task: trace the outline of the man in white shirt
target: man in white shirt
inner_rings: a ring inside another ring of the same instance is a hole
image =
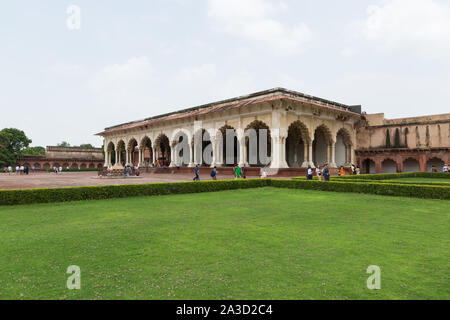
[[[444,164],[443,168],[443,172],[448,173],[449,172],[448,169],[448,164]]]
[[[18,166],[16,166],[16,175],[20,174],[20,167]]]
[[[11,165],[10,167],[9,165],[8,168],[9,175],[11,175],[12,169]]]

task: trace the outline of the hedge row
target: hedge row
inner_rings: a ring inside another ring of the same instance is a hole
[[[375,174],[353,175],[349,175],[338,177],[332,177],[338,179],[348,179],[352,180],[356,179],[371,180],[387,180],[392,179],[411,178],[415,177],[428,178],[445,178],[450,179],[450,173],[436,172],[438,173],[426,172],[410,172],[406,173],[401,173],[379,174]]]
[[[361,193],[381,195],[399,196],[423,198],[438,199],[450,199],[450,187],[446,186],[402,184],[392,183],[381,183],[373,181],[363,183],[351,181],[340,181],[326,182],[316,181],[294,180],[272,180],[270,186],[282,188],[303,189],[312,190],[338,192],[344,192]]]
[[[88,200],[95,200],[115,198],[121,198],[143,196],[197,193],[206,192],[212,192],[226,190],[242,189],[264,187],[270,185],[270,180],[262,179],[257,180],[208,181],[169,183],[143,184],[137,185],[92,186],[80,187],[56,188],[24,189],[22,190],[0,190],[0,205],[11,205],[41,203],[49,203]]]
[[[450,199],[450,187],[430,185],[415,185],[391,183],[342,181],[327,182],[298,180],[253,179],[248,180],[207,181],[195,182],[165,183],[136,185],[100,186],[60,188],[13,190],[0,190],[0,205],[11,205],[41,203],[49,203],[88,200],[93,200],[142,196],[197,193],[241,189],[257,188],[269,186],[284,188],[303,189],[325,191],[362,193],[384,195],[439,199]]]

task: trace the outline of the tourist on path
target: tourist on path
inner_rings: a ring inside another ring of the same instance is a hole
[[[241,177],[241,169],[238,164],[236,164],[235,169],[235,175],[236,179],[242,178]]]
[[[311,167],[312,166],[308,166],[307,171],[307,180],[313,180],[313,171]]]
[[[242,179],[246,179],[246,170],[245,166],[242,166],[241,169],[241,176],[244,178]]]
[[[322,181],[322,172],[320,166],[317,166],[316,170],[316,174],[319,181]]]
[[[327,182],[330,181],[330,173],[329,169],[328,164],[326,164],[323,171],[324,180]]]
[[[12,169],[11,165],[10,167],[9,165],[8,168],[9,175],[11,175]]]
[[[449,171],[448,166],[448,164],[444,164],[443,168],[443,172],[446,173],[450,172]]]
[[[20,167],[18,166],[16,166],[16,175],[19,175],[20,173]]]
[[[344,167],[341,166],[339,174],[339,176],[345,176],[345,171]]]
[[[217,172],[216,167],[214,167],[211,172],[211,176],[213,180],[217,180]]]
[[[199,170],[198,166],[197,164],[194,170],[195,176],[193,179],[193,181],[200,181]]]

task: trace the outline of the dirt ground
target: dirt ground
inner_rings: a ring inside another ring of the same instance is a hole
[[[157,183],[166,182],[171,182],[192,181],[194,175],[181,173],[173,174],[142,174],[139,178],[115,179],[99,179],[96,172],[64,172],[60,174],[50,173],[37,173],[26,175],[17,175],[13,174],[9,175],[4,173],[0,173],[0,189],[21,189],[46,188],[81,186],[110,185],[135,184]],[[218,180],[234,179],[232,175],[221,175],[219,171]],[[209,175],[204,174],[200,176],[201,180],[212,180]]]

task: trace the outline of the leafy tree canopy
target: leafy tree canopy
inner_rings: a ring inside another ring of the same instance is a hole
[[[69,143],[65,141],[62,142],[56,145],[59,147],[69,147],[71,146],[70,143]]]
[[[83,148],[93,148],[95,147],[91,144],[81,144],[80,147]]]
[[[45,148],[40,146],[35,146],[37,147],[29,147],[24,149],[23,151],[23,155],[45,155],[46,153],[46,152]]]
[[[28,147],[32,140],[27,137],[24,131],[14,128],[5,128],[0,131],[0,145],[2,146],[0,149],[0,166],[15,165],[16,160],[23,154],[23,150]]]

